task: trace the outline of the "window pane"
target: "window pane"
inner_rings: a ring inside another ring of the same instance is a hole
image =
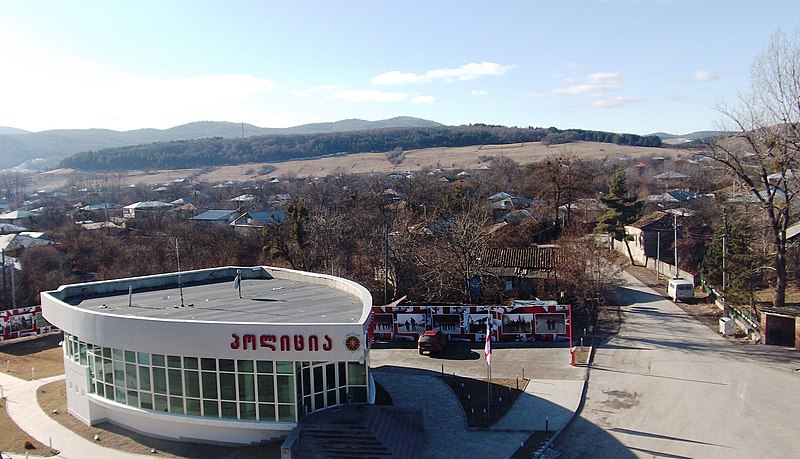
[[[162,368],[154,367],[152,368],[153,384],[154,392],[160,394],[166,394],[167,385],[166,382],[166,370]]]
[[[203,416],[208,417],[219,417],[219,410],[217,401],[211,401],[205,400],[207,401],[203,401]]]
[[[203,398],[208,399],[217,399],[218,395],[217,388],[217,384],[216,373],[208,372],[202,372],[202,386]]]
[[[314,401],[315,405],[314,406],[314,410],[319,410],[325,407],[324,400],[324,393],[319,393],[314,396]]]
[[[167,356],[167,361],[168,367],[173,368],[181,368],[181,357],[177,356]]]
[[[323,368],[320,366],[318,366],[313,369],[314,382],[313,387],[314,385],[314,393],[322,392],[323,388]]]
[[[198,369],[198,359],[195,357],[184,357],[183,360],[184,368],[189,369]]]
[[[305,367],[302,371],[302,394],[305,395],[311,394],[311,390],[310,369]]]
[[[136,353],[132,351],[126,351],[128,350],[124,351],[124,358],[125,362],[130,363],[135,363],[136,361]]]
[[[186,414],[190,415],[199,416],[201,415],[200,400],[196,399],[188,398],[186,400]]]
[[[161,366],[161,367],[165,366],[165,359],[163,355],[156,354],[152,354],[152,364],[155,366]]]
[[[110,400],[114,400],[114,386],[107,384],[105,386],[105,397]]]
[[[119,403],[125,404],[126,402],[126,397],[125,388],[115,387],[115,401]]]
[[[104,384],[103,384],[100,382],[96,382],[95,385],[95,392],[98,396],[103,397],[104,397]]]
[[[183,398],[179,397],[169,397],[169,410],[171,413],[184,414]]]
[[[271,361],[257,361],[257,372],[260,373],[273,373],[273,362]]]
[[[167,401],[167,397],[165,396],[156,394],[155,396],[154,394],[154,408],[156,411],[160,411],[167,412],[168,410]]]
[[[169,395],[178,396],[183,395],[183,387],[181,374],[181,370],[175,369],[168,369]]]
[[[226,371],[233,372],[235,371],[234,366],[234,361],[230,359],[220,359],[219,362],[219,370],[222,371]]]
[[[279,421],[286,422],[295,422],[294,405],[279,405]]]
[[[150,355],[147,353],[141,353],[141,352],[137,354],[138,362],[140,364],[145,365],[149,365],[150,363]]]
[[[217,367],[216,364],[216,360],[212,358],[202,358],[201,361],[201,366],[202,370],[205,370],[216,371]]]
[[[293,403],[294,401],[294,377],[290,375],[277,375],[278,397],[278,402]]]
[[[146,391],[151,391],[150,378],[150,368],[146,366],[139,366],[139,389]]]
[[[366,385],[366,367],[355,362],[348,362],[348,385]]]
[[[113,383],[113,369],[112,360],[103,358],[103,370],[104,382],[109,383]]]
[[[223,418],[227,418],[236,419],[237,417],[236,402],[221,402],[222,409],[221,412]]]
[[[118,349],[113,349],[112,351],[112,355],[114,360],[118,360],[123,361],[124,359],[124,354],[122,350]]]
[[[274,375],[257,375],[258,391],[258,402],[274,402],[275,397],[274,394]]]
[[[128,390],[127,393],[127,404],[134,407],[139,407],[139,398],[138,391],[132,390]]]
[[[184,372],[185,384],[185,393],[187,397],[194,397],[199,398],[200,396],[199,373],[196,371],[188,371],[188,370]]]
[[[266,421],[275,421],[275,404],[259,404],[258,408],[259,410],[259,420]]]
[[[220,383],[220,389],[221,399],[226,400],[236,400],[236,386],[235,375],[231,373],[219,373]]]
[[[336,364],[329,364],[325,366],[326,377],[325,379],[326,389],[332,389],[336,387],[336,379],[335,374]]]
[[[256,407],[255,403],[239,403],[240,415],[239,419],[248,420],[256,420]]]
[[[124,363],[121,361],[113,360],[113,369],[115,385],[119,386],[123,386],[125,384],[124,369]]]
[[[276,372],[282,374],[292,374],[294,373],[293,366],[292,362],[280,361],[276,363]]]
[[[253,361],[249,360],[238,360],[237,363],[238,371],[241,372],[252,373],[253,371]]]
[[[255,397],[254,376],[251,374],[238,374],[238,385],[239,401],[255,401]],[[253,413],[255,413],[255,409],[253,407]]]
[[[144,409],[153,409],[153,405],[152,394],[148,392],[140,392],[140,407]]]
[[[128,389],[138,389],[137,384],[137,376],[136,365],[132,363],[125,363],[125,369],[126,375],[125,384]]]

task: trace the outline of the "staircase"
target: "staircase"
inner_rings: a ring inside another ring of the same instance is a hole
[[[424,440],[424,431],[421,411],[382,406],[364,405],[356,405],[332,409],[312,414],[301,422],[283,445],[283,451],[291,450],[291,458],[330,459],[377,459],[381,458],[406,459],[414,459],[420,457]]]

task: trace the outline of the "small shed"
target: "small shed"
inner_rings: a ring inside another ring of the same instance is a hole
[[[767,307],[762,307],[761,312],[761,333],[764,344],[791,347],[800,351],[800,306],[796,305],[788,305],[781,308]]]

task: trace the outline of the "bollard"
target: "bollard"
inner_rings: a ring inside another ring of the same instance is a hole
[[[545,432],[549,432],[549,420],[548,416],[545,416]]]
[[[517,377],[516,380],[516,390],[519,390],[519,377]]]
[[[464,383],[461,383],[460,385],[461,393],[460,391],[461,395],[461,398],[465,397],[464,396]]]
[[[524,381],[525,377],[525,370],[523,366],[522,371],[522,378]]]
[[[49,448],[52,449],[52,437],[48,437],[48,440]]]
[[[31,379],[34,380],[35,380],[35,368],[33,367],[31,367]]]
[[[444,364],[442,364],[441,367],[441,374],[443,378],[444,376]]]
[[[7,359],[6,362],[6,371],[7,373],[10,372],[10,360]]]

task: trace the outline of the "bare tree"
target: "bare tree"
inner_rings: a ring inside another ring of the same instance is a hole
[[[719,106],[718,110],[733,127],[736,135],[718,140],[714,148],[706,154],[723,165],[747,190],[760,204],[766,215],[773,248],[771,269],[775,277],[773,306],[784,307],[787,282],[787,229],[796,217],[796,199],[798,195],[798,153],[800,149],[800,44],[797,33],[792,39],[778,30],[764,50],[754,61],[751,71],[751,88],[749,93],[741,95],[736,104]]]

